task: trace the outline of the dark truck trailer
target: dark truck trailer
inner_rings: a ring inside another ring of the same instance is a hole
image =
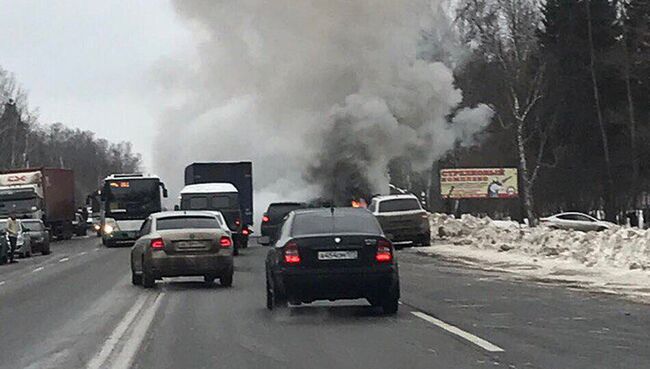
[[[252,162],[248,161],[240,162],[199,162],[188,165],[185,169],[185,185],[212,183],[231,183],[236,187],[239,193],[239,198],[243,225],[249,226],[253,226],[253,195],[252,172]]]
[[[72,170],[59,168],[26,168],[24,169],[17,169],[0,172],[0,217],[8,217],[10,213],[15,213],[18,218],[42,219],[45,224],[50,228],[53,235],[58,238],[68,239],[72,237],[72,223],[75,218],[75,191],[74,174]]]

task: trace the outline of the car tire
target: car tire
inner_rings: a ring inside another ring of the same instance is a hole
[[[266,306],[268,310],[273,310],[274,306],[273,295],[271,291],[270,284],[267,276],[266,283]]]
[[[148,289],[151,288],[155,287],[155,280],[154,276],[153,276],[148,273],[143,271],[142,276],[142,283],[143,287]]]
[[[221,286],[226,287],[231,287],[233,283],[233,272],[231,271],[220,277],[220,282]]]
[[[382,301],[381,306],[384,314],[393,315],[397,313],[399,304],[398,302],[398,298],[394,296],[386,296]]]
[[[431,244],[431,237],[430,233],[425,233],[427,234],[422,235],[419,244],[420,246],[424,246],[424,247],[432,245]]]
[[[272,286],[272,282],[269,281],[267,276],[267,309],[271,310],[278,309],[286,308],[288,306],[288,302],[286,297]]]
[[[382,297],[380,303],[384,314],[393,315],[397,313],[399,304],[399,284],[397,287],[393,287]]]
[[[51,254],[50,246],[48,242],[47,244],[44,244],[41,249],[41,254],[43,255],[47,255]]]
[[[136,286],[142,285],[143,283],[143,278],[142,274],[136,274],[136,273],[132,271],[132,284]]]

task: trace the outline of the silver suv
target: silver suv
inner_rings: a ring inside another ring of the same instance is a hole
[[[372,199],[371,203],[368,208],[378,219],[384,232],[391,240],[396,247],[407,245],[415,245],[426,246],[430,245],[430,229],[428,213],[423,209],[419,200],[415,195],[409,194],[378,196]]]

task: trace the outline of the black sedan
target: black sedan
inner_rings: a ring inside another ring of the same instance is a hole
[[[299,209],[290,213],[279,232],[278,236],[267,256],[266,263],[266,276],[267,308],[271,310],[277,307],[284,307],[289,303],[293,304],[310,303],[316,300],[330,300],[366,298],[373,306],[381,307],[386,314],[393,314],[397,313],[400,294],[398,268],[394,255],[393,245],[385,236],[376,218],[365,209],[345,208]],[[261,244],[269,244],[268,239],[262,237]]]
[[[307,207],[304,203],[294,202],[282,202],[278,203],[271,203],[264,214],[262,219],[261,230],[261,236],[267,236],[272,240],[276,237],[278,230],[287,214],[291,211]]]

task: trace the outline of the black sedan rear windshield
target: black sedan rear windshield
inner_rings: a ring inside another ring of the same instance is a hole
[[[384,200],[379,203],[379,213],[388,212],[408,211],[417,210],[421,210],[421,208],[418,200],[413,198],[404,199]]]
[[[299,209],[305,207],[300,204],[273,204],[269,206],[268,215],[271,221],[281,222],[287,214],[293,210]]]
[[[161,218],[157,219],[156,224],[156,230],[163,230],[186,229],[191,228],[195,229],[208,228],[220,228],[220,224],[216,218],[207,217],[189,216],[184,216],[180,217],[171,217]]]
[[[296,215],[292,227],[292,235],[296,236],[318,234],[356,233],[369,234],[381,234],[381,230],[377,221],[370,213],[366,214],[336,214],[333,216],[329,213],[306,213]]]

